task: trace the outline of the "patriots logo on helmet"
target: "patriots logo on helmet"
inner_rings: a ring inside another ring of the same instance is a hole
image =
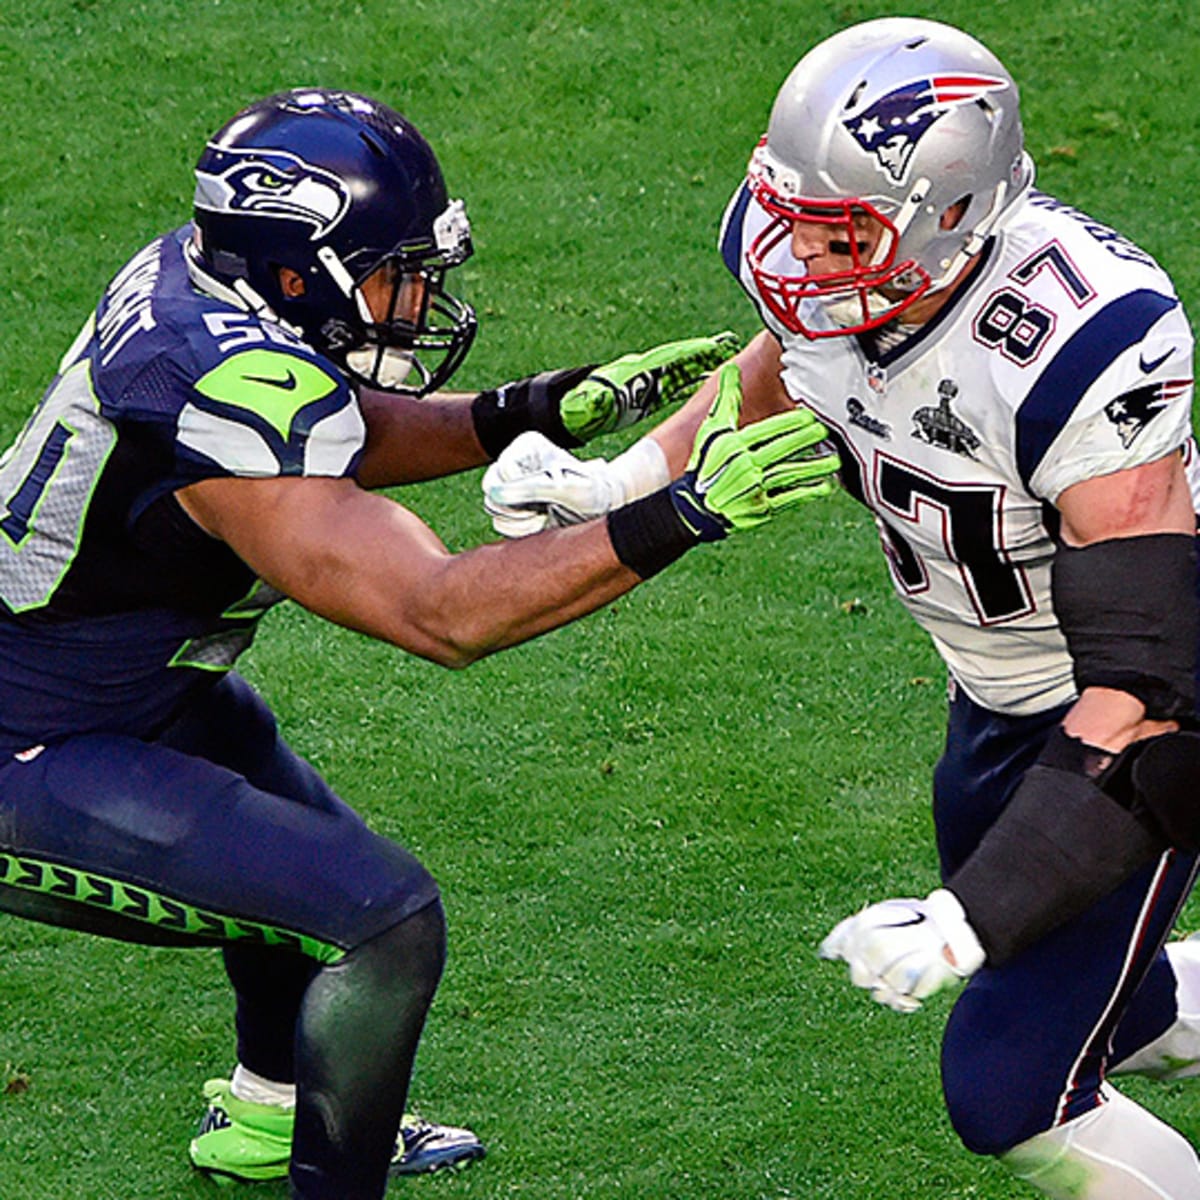
[[[350,206],[351,198],[345,183],[336,175],[285,151],[269,149],[235,150],[211,146],[208,169],[197,168],[195,207],[219,213],[238,213],[299,221],[312,226],[311,241],[320,239],[336,226]]]
[[[875,157],[877,166],[897,183],[903,183],[919,141],[934,123],[952,109],[975,102],[990,92],[1008,88],[1008,81],[999,77],[982,75],[939,75],[911,81],[895,89],[843,121],[843,125],[862,149]]]

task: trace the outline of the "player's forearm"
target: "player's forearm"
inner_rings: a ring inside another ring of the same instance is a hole
[[[454,555],[417,515],[388,499],[336,480],[274,480],[264,481],[223,481],[222,498],[233,511],[210,507],[211,529],[230,543],[260,576],[317,615],[448,667],[460,667],[582,616],[628,590],[639,578],[617,560],[604,521],[555,531],[521,542],[494,543]]]
[[[517,542],[491,543],[444,559],[436,569],[426,572],[420,592],[407,599],[397,636],[389,639],[420,655],[450,667],[460,667],[568,623],[616,599],[640,582],[638,575],[620,563],[614,553],[604,520],[556,530]]]

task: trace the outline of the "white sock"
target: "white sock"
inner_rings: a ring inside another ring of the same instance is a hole
[[[1200,938],[1189,938],[1166,945],[1166,952],[1176,977],[1177,1016],[1175,1021],[1162,1035],[1109,1069],[1111,1074],[1134,1073],[1162,1080],[1180,1079],[1200,1075]]]
[[[232,1075],[230,1090],[235,1097],[246,1102],[285,1108],[290,1109],[295,1107],[296,1093],[295,1085],[282,1083],[269,1080],[250,1071],[238,1062]]]
[[[1196,1200],[1200,1195],[1200,1163],[1192,1146],[1178,1132],[1105,1084],[1101,1091],[1106,1102],[1082,1117],[1028,1139],[999,1158],[1019,1178],[1056,1200]]]

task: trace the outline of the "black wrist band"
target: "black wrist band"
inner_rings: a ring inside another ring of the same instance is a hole
[[[610,539],[618,559],[644,580],[659,572],[699,542],[699,537],[683,523],[672,503],[668,487],[662,489],[608,513],[607,522]]]
[[[471,411],[476,435],[485,452],[493,460],[521,433],[532,430],[542,433],[556,444],[568,449],[578,448],[583,442],[569,433],[563,424],[560,411],[561,398],[585,378],[594,368],[590,365],[564,370],[543,372],[537,375],[505,384],[499,388],[482,391],[473,399]]]

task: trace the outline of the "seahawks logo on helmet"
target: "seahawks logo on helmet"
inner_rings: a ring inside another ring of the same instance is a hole
[[[344,216],[350,205],[351,197],[343,181],[336,175],[283,150],[232,149],[210,146],[210,169],[196,169],[195,207],[217,213],[255,215],[303,222],[313,227],[310,240],[316,241],[328,234]]]
[[[911,81],[883,96],[841,123],[861,148],[875,157],[877,167],[899,185],[905,181],[913,155],[922,137],[934,123],[952,109],[977,101],[990,92],[1008,88],[1008,81],[999,77],[980,75],[941,75]]]

